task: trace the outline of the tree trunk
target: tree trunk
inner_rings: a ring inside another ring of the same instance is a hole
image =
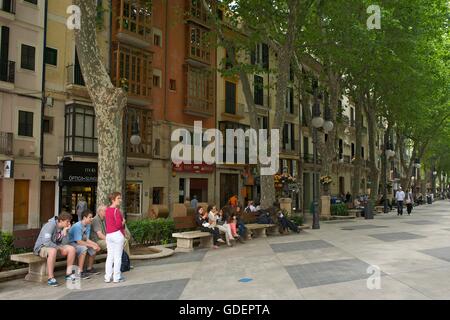
[[[126,96],[123,90],[113,86],[105,67],[97,43],[96,28],[97,2],[92,0],[74,0],[74,4],[80,7],[81,13],[81,29],[75,31],[75,39],[79,61],[88,92],[94,106],[97,122],[96,126],[98,137],[98,175],[97,198],[97,206],[109,203],[107,197],[110,192],[121,192],[124,181],[123,163],[124,159],[123,154],[123,111],[126,104]]]
[[[377,167],[376,148],[376,139],[377,135],[376,130],[376,99],[375,94],[372,98],[369,92],[366,95],[366,100],[365,107],[368,120],[368,127],[369,149],[370,177],[371,177],[371,187],[370,198],[373,203],[375,202],[378,194],[379,180],[379,171]]]
[[[362,125],[363,127],[362,118],[362,105],[361,107],[362,100],[360,96],[355,104],[355,126],[356,134],[355,132],[356,137],[355,146],[355,159],[353,163],[353,170],[354,174],[352,186],[352,192],[353,198],[360,194],[360,188],[362,159],[361,155],[362,139]]]

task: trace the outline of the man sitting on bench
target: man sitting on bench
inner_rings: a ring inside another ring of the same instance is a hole
[[[51,218],[42,228],[36,242],[34,249],[34,254],[47,259],[47,270],[48,278],[47,285],[55,287],[59,285],[54,276],[54,270],[57,254],[67,257],[67,266],[65,280],[72,280],[72,268],[75,258],[75,247],[68,245],[63,245],[63,240],[66,240],[72,217],[70,213],[62,213],[60,216]]]
[[[107,251],[106,238],[106,227],[105,218],[106,206],[102,205],[97,208],[97,212],[96,216],[92,219],[90,238],[91,240],[99,245],[102,251]],[[131,255],[130,251],[129,240],[130,239],[128,230],[129,229],[125,228],[126,233],[124,245],[124,250],[129,256]]]
[[[94,263],[96,254],[100,251],[100,246],[93,241],[89,240],[93,216],[91,211],[85,210],[82,214],[82,220],[73,225],[69,233],[69,241],[72,246],[76,249],[76,253],[78,258],[79,275],[81,279],[89,279],[90,275],[101,273],[93,268]],[[87,253],[89,255],[88,262],[88,267],[85,273],[84,270],[84,264]]]

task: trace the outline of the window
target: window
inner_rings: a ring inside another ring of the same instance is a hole
[[[213,103],[214,95],[214,82],[212,74],[209,70],[202,68],[198,68],[188,65],[187,80],[187,106],[189,109],[212,115],[214,111]]]
[[[57,53],[58,53],[57,49],[46,47],[45,54],[45,63],[48,64],[55,66],[57,66]]]
[[[269,49],[268,45],[263,43],[260,43],[256,45],[255,50],[251,52],[251,64],[257,64],[262,66],[265,70],[269,70]]]
[[[309,154],[309,141],[308,137],[304,137],[303,140],[303,152],[305,156],[308,156]]]
[[[78,153],[97,154],[98,151],[96,123],[95,113],[93,108],[88,106],[72,104],[66,107],[65,120],[65,153]]]
[[[126,203],[127,213],[130,214],[141,214],[142,189],[142,185],[141,183],[137,183],[127,182],[126,189]]]
[[[355,145],[353,142],[351,145],[351,149],[352,159],[355,158]]]
[[[254,103],[257,105],[263,106],[264,104],[264,81],[262,77],[260,76],[255,75],[254,78]]]
[[[156,46],[160,46],[161,48],[161,36],[156,34],[154,36],[154,45]]]
[[[259,118],[258,116],[258,124],[260,129],[264,129],[268,130],[268,117],[264,116],[260,116]]]
[[[157,205],[162,204],[163,204],[163,198],[164,200],[163,193],[164,188],[160,187],[155,187],[157,188],[153,188],[152,199],[153,197],[153,204]]]
[[[294,89],[292,88],[287,88],[286,105],[286,111],[291,114],[294,114]]]
[[[19,111],[19,118],[18,135],[20,136],[33,137],[33,112]]]
[[[353,107],[351,107],[350,110],[350,115],[351,125],[352,127],[355,126],[355,111]]]
[[[118,29],[121,31],[125,30],[149,41],[151,41],[151,28],[152,24],[151,17],[151,11],[145,6],[144,1],[137,1],[123,0],[121,1],[116,1],[117,5],[116,12],[120,12],[122,14],[119,18],[119,23],[117,23]]]
[[[52,117],[44,117],[43,124],[43,132],[48,134],[52,134],[53,132],[53,123],[54,118]]]
[[[21,49],[21,68],[34,71],[35,69],[35,51],[36,51],[35,47],[22,44]]]
[[[153,87],[160,87],[160,76],[154,75],[153,76]]]
[[[364,147],[361,147],[361,156],[364,161],[365,158],[365,151]]]
[[[236,114],[236,102],[237,104],[236,97],[236,84],[232,82],[226,81],[225,84],[225,112],[229,114]]]
[[[210,62],[210,49],[208,41],[208,32],[207,30],[195,25],[190,25],[189,28],[190,39],[189,46],[189,50],[188,52],[190,57],[196,59],[200,60],[209,64]]]
[[[341,139],[339,139],[339,159],[343,159],[343,151],[344,153],[343,146],[343,140]]]
[[[290,123],[285,123],[283,133],[283,149],[289,151],[294,151],[295,149],[295,143],[294,136],[295,138],[294,128],[294,124]]]
[[[24,0],[24,2],[27,2],[31,4],[37,5],[38,1],[39,0]]]
[[[143,97],[147,97],[151,96],[151,91],[153,76],[151,53],[141,50],[129,47],[119,43],[115,45],[112,57],[112,79],[116,86],[122,87],[127,91],[129,95],[133,95]]]
[[[176,91],[176,80],[170,79],[170,90],[175,91]]]

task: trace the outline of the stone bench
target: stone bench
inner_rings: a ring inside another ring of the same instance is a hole
[[[38,282],[46,282],[48,277],[47,272],[47,259],[36,255],[31,252],[26,253],[11,255],[9,260],[24,263],[29,265],[28,273],[25,277],[25,280],[29,281]],[[66,264],[66,257],[60,256],[58,254],[57,259],[55,266],[56,267],[62,266]],[[107,254],[101,254],[96,256],[96,260],[106,259]]]
[[[246,224],[247,232],[247,237],[245,237],[249,240],[251,239],[250,232],[248,231],[252,231],[255,237],[267,237],[267,232],[265,231],[269,230],[269,234],[273,234],[277,232],[278,228],[278,226],[274,224]]]
[[[191,232],[173,233],[172,237],[177,239],[177,246],[174,252],[191,252],[194,250],[193,245],[195,239],[200,239],[200,247],[207,248],[211,248],[213,245],[213,238],[211,234],[207,232],[197,231],[189,231]]]

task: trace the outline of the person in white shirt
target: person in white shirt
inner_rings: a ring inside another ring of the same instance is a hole
[[[397,189],[396,196],[394,197],[396,197],[398,209],[398,215],[403,215],[403,205],[405,198],[405,194],[401,187],[400,186],[398,191]]]
[[[248,213],[252,212],[256,212],[257,210],[255,206],[254,207],[254,203],[253,201],[249,201],[248,204],[247,209],[246,207],[245,212],[249,212]]]

